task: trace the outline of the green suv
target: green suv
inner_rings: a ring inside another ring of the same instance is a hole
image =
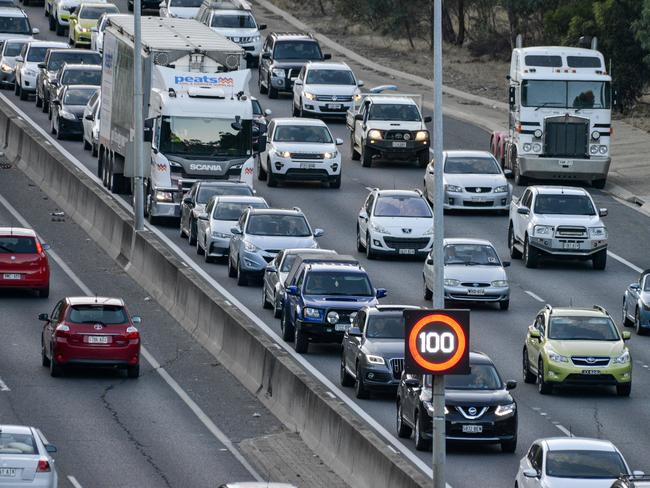
[[[628,331],[620,332],[609,314],[604,308],[595,305],[592,309],[580,308],[556,308],[546,305],[538,314],[533,324],[529,326],[523,350],[523,376],[526,383],[537,383],[539,392],[543,394],[551,394],[554,386],[602,386],[611,385],[616,387],[619,396],[629,396],[631,391],[632,369],[632,360],[629,350],[624,342],[631,337]]]

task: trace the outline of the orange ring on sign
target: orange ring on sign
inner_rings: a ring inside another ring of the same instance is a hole
[[[465,351],[467,343],[464,331],[458,322],[449,316],[440,314],[436,314],[426,316],[419,320],[412,329],[409,338],[409,347],[412,356],[416,363],[423,368],[433,372],[446,370],[456,366],[462,357]],[[422,328],[432,322],[441,322],[448,326],[455,332],[459,342],[457,350],[451,358],[441,363],[434,363],[427,360],[421,355],[417,348],[417,337]]]

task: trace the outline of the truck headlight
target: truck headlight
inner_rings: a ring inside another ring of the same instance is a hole
[[[323,158],[326,159],[333,159],[337,157],[338,153],[337,151],[332,151],[334,152],[326,152],[323,154]]]
[[[506,280],[496,280],[491,282],[491,286],[496,287],[507,287],[508,285],[508,281]]]
[[[516,406],[515,402],[510,404],[504,405],[500,405],[496,408],[495,413],[495,415],[499,416],[503,416],[511,414],[515,412],[516,410]]]
[[[504,185],[494,188],[494,193],[507,193],[508,191],[508,185]]]
[[[530,143],[525,143],[524,142],[523,147],[524,152],[531,152],[532,146]]]
[[[608,147],[605,145],[600,145],[599,148],[599,153],[604,155],[605,154],[608,152]]]
[[[569,362],[569,358],[565,356],[559,354],[554,351],[549,349],[548,351],[547,349],[547,354],[550,361],[555,362],[560,362],[567,363]]]
[[[285,76],[285,71],[284,69],[274,68],[272,70],[272,75],[275,77],[284,78]]]
[[[303,316],[306,318],[316,319],[320,319],[321,317],[321,310],[316,308],[309,307],[305,307],[303,310]]]
[[[541,225],[536,225],[533,230],[533,234],[536,236],[541,237],[551,237],[553,234],[554,228],[553,226]]]
[[[155,200],[159,202],[166,202],[168,203],[173,201],[173,193],[168,191],[156,191],[155,194]]]
[[[458,193],[459,193],[463,192],[463,188],[459,186],[448,184],[446,185],[445,186],[445,190],[449,192]]]
[[[424,141],[428,140],[429,136],[429,135],[428,131],[424,130],[416,132],[415,141]]]
[[[380,130],[373,129],[368,132],[368,137],[371,139],[375,139],[380,140],[383,138],[382,133]]]
[[[591,134],[592,139],[594,140],[598,140],[600,137],[600,132],[598,131],[593,131]]]
[[[590,148],[590,154],[594,155],[598,153],[599,147],[598,145],[591,145]]]
[[[595,239],[606,239],[607,237],[607,231],[605,227],[590,227],[589,230],[589,234],[590,238]]]
[[[461,282],[459,281],[461,280],[453,279],[444,279],[444,285],[447,286],[459,286]]]
[[[316,95],[313,94],[308,92],[303,92],[303,96],[307,99],[310,100],[314,100],[316,99]]]
[[[368,363],[372,364],[385,365],[385,362],[383,357],[374,355],[367,355],[366,358]]]

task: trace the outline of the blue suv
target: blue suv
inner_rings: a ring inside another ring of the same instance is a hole
[[[367,273],[354,258],[339,256],[330,258],[325,256],[317,263],[313,258],[307,261],[297,260],[287,278],[281,319],[282,339],[289,341],[293,340],[295,349],[299,353],[308,353],[309,342],[330,343],[341,343],[345,332],[349,328],[357,313],[363,307],[377,305],[377,299],[386,297],[386,290],[382,288],[374,289]]]

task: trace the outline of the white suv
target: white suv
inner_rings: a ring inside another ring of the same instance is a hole
[[[302,69],[294,83],[293,98],[293,116],[303,116],[309,114],[327,116],[345,116],[348,109],[353,108],[353,100],[360,97],[359,87],[363,86],[363,81],[357,80],[352,70],[343,62],[308,62]]]
[[[368,258],[372,259],[381,254],[386,255],[399,255],[425,257],[431,250],[433,239],[433,213],[426,199],[420,190],[385,190],[373,189],[368,196],[358,215],[357,228],[357,248],[360,252],[365,251]]]
[[[0,6],[0,42],[10,39],[16,40],[21,39],[25,39],[32,40],[34,35],[39,33],[39,28],[32,28],[28,16],[21,8],[5,6]]]
[[[334,139],[327,125],[322,120],[289,118],[276,118],[271,121],[268,128],[268,142],[265,150],[259,157],[258,177],[261,181],[267,179],[268,186],[275,187],[280,180],[309,181],[320,181],[324,183],[329,183],[330,187],[339,188],[341,183],[341,168],[342,162],[341,155],[336,146],[344,144],[342,139]]]

